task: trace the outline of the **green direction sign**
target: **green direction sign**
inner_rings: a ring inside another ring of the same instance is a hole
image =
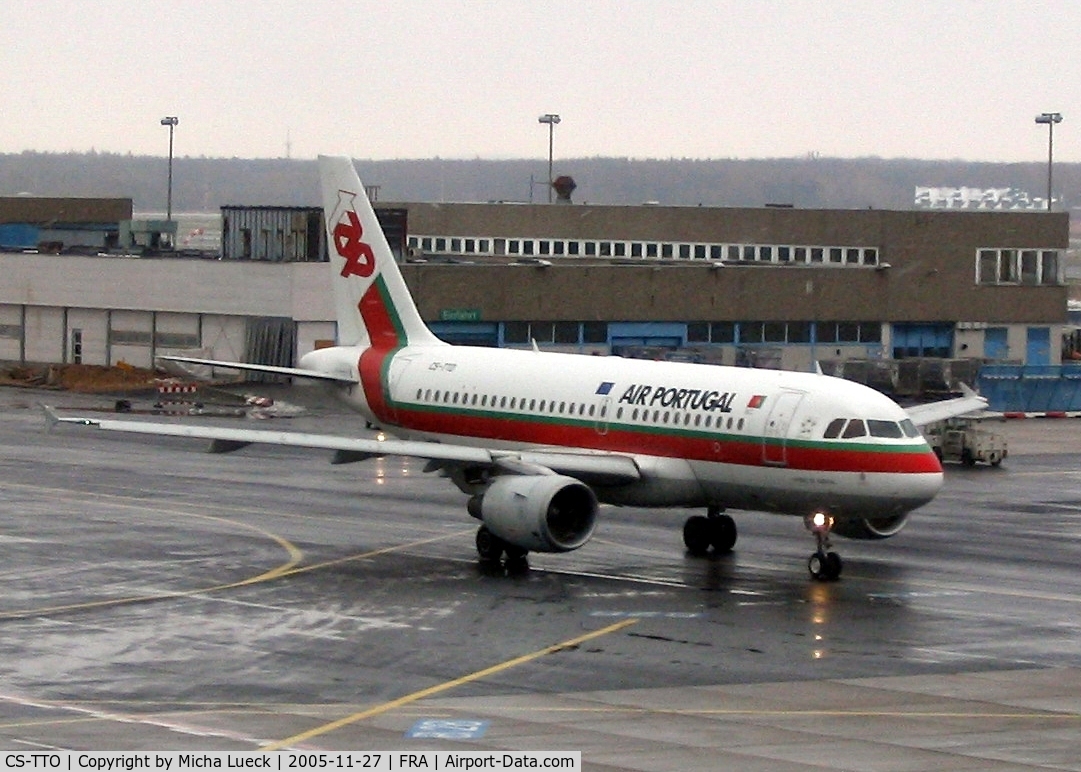
[[[481,320],[481,309],[441,309],[439,315],[440,321],[463,322],[476,322]]]

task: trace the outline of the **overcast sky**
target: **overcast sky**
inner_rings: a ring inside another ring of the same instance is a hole
[[[1047,159],[1047,127],[1033,123],[1038,112],[1060,111],[1065,119],[1055,130],[1055,160],[1081,162],[1081,3],[1076,0],[801,1],[739,0],[457,0],[304,0],[300,2],[244,0],[2,0],[0,11],[0,152],[94,150],[166,156],[169,135],[160,118],[176,115],[175,155],[222,157],[285,157],[310,158],[323,152],[363,158],[547,158],[549,134],[537,119],[543,112],[562,115],[554,134],[556,157],[603,156],[717,158],[824,156],[1030,161]]]

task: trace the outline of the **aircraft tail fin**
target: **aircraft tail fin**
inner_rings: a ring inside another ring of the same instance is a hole
[[[389,349],[409,345],[444,345],[425,325],[407,287],[351,159],[347,157],[319,156],[319,163],[327,240],[332,270],[333,287],[340,345],[366,345]]]

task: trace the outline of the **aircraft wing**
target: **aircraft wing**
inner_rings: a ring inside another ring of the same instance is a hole
[[[130,420],[104,419],[93,417],[59,416],[51,407],[43,406],[51,429],[56,424],[84,426],[110,431],[212,440],[211,452],[228,452],[257,443],[336,451],[337,461],[355,461],[378,456],[405,456],[429,460],[429,470],[470,465],[487,466],[513,474],[567,474],[591,483],[612,485],[634,481],[641,477],[635,460],[627,455],[537,449],[526,451],[493,450],[456,444],[393,439],[359,438],[308,433]]]
[[[916,426],[922,426],[986,409],[988,405],[987,399],[977,394],[973,390],[962,384],[962,397],[930,403],[912,406],[904,409]]]
[[[276,375],[302,378],[339,383],[358,383],[357,378],[350,373],[334,374],[306,369],[226,361],[162,355],[155,358],[168,362],[183,364],[188,364]]]

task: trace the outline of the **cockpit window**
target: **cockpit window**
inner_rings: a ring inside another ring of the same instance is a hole
[[[843,439],[855,438],[865,436],[867,432],[863,420],[859,419],[851,419],[848,423],[842,435]]]
[[[839,437],[842,429],[846,423],[846,419],[840,418],[831,421],[827,427],[824,434],[824,438],[829,439],[833,439]]]
[[[896,422],[892,421],[869,419],[867,422],[871,436],[885,438],[901,438],[903,435],[902,429]]]
[[[914,424],[910,419],[906,419],[899,423],[906,437],[911,438],[915,438],[920,436],[920,433]]]

